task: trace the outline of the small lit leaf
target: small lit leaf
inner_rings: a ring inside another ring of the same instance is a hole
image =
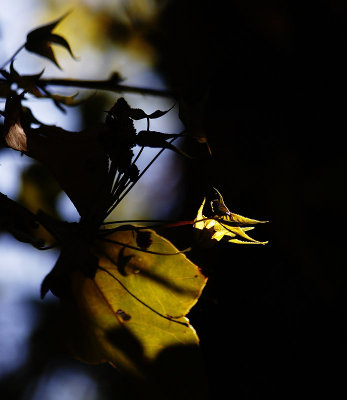
[[[246,232],[254,228],[247,226],[266,222],[268,221],[260,221],[244,217],[240,215],[229,212],[228,214],[222,215],[217,215],[211,218],[206,218],[203,214],[203,210],[205,203],[205,199],[204,199],[198,211],[197,216],[194,221],[194,228],[202,231],[199,240],[202,245],[209,245],[213,243],[213,241],[219,241],[225,238],[229,243],[248,244],[265,244],[268,242],[260,242],[250,237]],[[240,237],[246,240],[241,240],[237,237]]]
[[[197,346],[199,341],[195,331],[190,325],[186,315],[198,299],[207,281],[197,267],[175,248],[170,242],[150,230],[151,240],[148,249],[154,253],[143,252],[137,247],[136,230],[114,232],[107,237],[109,241],[97,241],[95,252],[99,259],[99,266],[94,279],[86,278],[81,272],[75,272],[72,277],[72,306],[67,298],[74,326],[71,330],[72,341],[71,345],[76,357],[88,362],[109,362],[124,371],[141,375],[146,374],[146,369],[164,349],[177,345],[192,345]],[[176,254],[174,255],[162,255],[153,253]]]
[[[221,217],[223,221],[223,224],[232,226],[239,225],[241,226],[259,224],[269,222],[267,221],[261,221],[244,217],[240,215],[230,212],[230,215],[225,215]]]
[[[64,38],[59,35],[52,33],[52,30],[65,18],[67,14],[65,15],[53,22],[35,29],[27,34],[27,40],[25,44],[25,48],[29,51],[37,54],[48,59],[54,63],[58,68],[61,68],[58,63],[56,59],[55,55],[51,46],[52,43],[57,44],[65,48],[75,60],[76,57],[73,54],[69,44]]]

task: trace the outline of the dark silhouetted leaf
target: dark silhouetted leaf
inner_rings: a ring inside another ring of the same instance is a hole
[[[36,247],[40,248],[44,244],[42,240],[36,237],[35,232],[38,227],[37,217],[25,208],[1,193],[0,194],[0,230],[4,230],[12,234],[18,241],[29,243]]]
[[[134,120],[139,120],[147,118],[147,114],[141,109],[137,109],[131,108],[129,111],[129,117]]]
[[[169,139],[177,138],[182,136],[182,134],[166,134],[159,132],[145,130],[147,131],[140,131],[136,136],[135,140],[137,145],[146,147],[159,148],[166,148],[176,152],[177,153],[185,156],[190,158],[191,157],[167,141]]]
[[[21,88],[37,97],[42,97],[42,93],[40,91],[37,86],[39,80],[43,74],[44,73],[44,69],[39,73],[38,74],[28,75],[21,75],[15,70],[13,65],[13,61],[12,60],[10,67],[10,75],[11,81],[15,83]]]
[[[7,100],[5,110],[4,138],[8,146],[24,153],[40,162],[49,169],[60,185],[73,202],[81,216],[92,215],[101,223],[126,187],[129,182],[136,182],[140,175],[138,168],[132,160],[134,154],[131,148],[136,145],[170,149],[180,154],[186,155],[166,140],[174,139],[181,134],[165,134],[153,131],[141,131],[137,136],[132,120],[128,115],[129,106],[124,99],[119,99],[107,114],[106,124],[99,124],[79,132],[70,132],[55,126],[40,125],[37,129],[30,126],[32,121],[26,120],[21,105],[21,96],[13,96]],[[121,174],[115,187],[113,187],[116,172]]]
[[[163,111],[159,110],[157,110],[152,113],[148,115],[148,118],[153,119],[159,118],[163,116],[169,112],[170,111],[171,111],[174,106],[174,104],[172,107],[167,110]]]
[[[51,44],[57,44],[65,48],[69,52],[71,56],[75,59],[69,44],[64,38],[59,35],[52,33],[52,30],[65,18],[67,14],[53,22],[35,29],[27,35],[27,39],[25,44],[25,48],[29,51],[37,54],[48,59],[54,63],[57,67],[61,69],[56,59],[55,55],[51,46]]]
[[[129,111],[129,117],[135,120],[146,119],[154,119],[159,118],[163,116],[170,111],[173,107],[173,105],[171,108],[165,111],[157,110],[150,114],[145,113],[142,109],[137,109],[131,108]]]
[[[78,132],[70,132],[55,126],[42,125],[36,129],[31,128],[25,118],[20,104],[21,99],[18,95],[7,99],[5,110],[4,137],[8,146],[24,153],[40,162],[49,169],[60,185],[75,205],[80,215],[84,215],[100,206],[100,202],[104,202],[108,195],[109,186],[108,181],[108,157],[99,139],[101,127],[97,126]]]
[[[1,81],[0,84],[0,98],[6,98],[14,94],[16,93],[11,89],[11,83],[6,81]]]

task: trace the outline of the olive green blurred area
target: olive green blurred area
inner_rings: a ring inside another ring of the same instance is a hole
[[[252,236],[259,241],[270,241],[266,246],[241,246],[219,243],[211,249],[194,249],[189,257],[200,266],[209,279],[201,299],[188,316],[200,337],[203,358],[207,373],[210,399],[230,398],[234,399],[310,399],[319,395],[333,399],[346,395],[344,368],[347,342],[346,285],[347,267],[344,245],[344,223],[346,219],[346,152],[344,141],[347,125],[346,89],[347,5],[344,1],[320,1],[310,5],[302,2],[284,0],[259,2],[252,0],[222,2],[173,0],[164,2],[128,2],[134,5],[111,13],[104,10],[84,11],[88,21],[102,21],[103,39],[91,33],[84,46],[97,44],[102,52],[110,46],[121,46],[152,65],[161,73],[170,89],[193,110],[202,107],[194,120],[206,136],[212,153],[210,158],[206,145],[187,138],[183,145],[184,151],[194,156],[192,160],[182,159],[180,168],[183,196],[177,208],[182,219],[193,219],[204,197],[213,186],[220,191],[228,208],[233,212],[269,222],[256,228]],[[32,338],[30,356],[23,367],[0,381],[0,396],[7,399],[30,399],[37,382],[58,367],[81,368],[98,383],[99,399],[145,397],[143,388],[125,380],[109,366],[81,366],[70,359],[59,346],[59,311],[48,304],[36,302],[34,306],[40,313],[40,323]],[[23,187],[29,197],[20,198],[27,207],[41,205],[49,212],[55,213],[54,203],[59,190],[39,167],[34,166],[23,174]],[[107,98],[101,98],[82,107],[82,116],[86,122],[101,119]],[[176,228],[162,233],[181,249],[192,240],[192,231]],[[168,367],[167,374],[173,374],[172,385],[176,387],[185,382],[176,382],[172,369]],[[52,1],[52,10],[61,12]]]

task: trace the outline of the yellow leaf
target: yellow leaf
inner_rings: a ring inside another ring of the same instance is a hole
[[[97,272],[93,280],[76,271],[72,274],[71,285],[73,299],[66,299],[71,317],[69,328],[72,340],[71,345],[76,357],[88,362],[109,362],[122,370],[135,375],[145,375],[147,367],[152,364],[163,351],[174,346],[197,346],[199,342],[196,332],[187,319],[186,315],[198,299],[207,280],[195,265],[191,262],[168,241],[150,230],[153,242],[148,249],[151,253],[136,250],[136,230],[114,232],[104,240],[97,241],[95,252],[99,259]]]
[[[203,211],[206,199],[204,199],[198,211],[197,216],[194,221],[193,227],[204,232],[202,244],[208,244],[209,241],[219,241],[226,237],[230,237],[234,238],[238,236],[247,240],[243,241],[239,239],[229,239],[228,242],[241,244],[248,244],[252,243],[257,244],[265,244],[268,242],[260,242],[250,237],[250,236],[245,232],[255,228],[246,225],[251,225],[268,222],[266,221],[260,221],[253,219],[247,218],[237,214],[229,212],[224,215],[219,215],[212,218],[207,218],[203,215]]]

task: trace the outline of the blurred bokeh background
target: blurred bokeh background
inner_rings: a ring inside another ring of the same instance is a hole
[[[64,49],[56,52],[63,71],[33,55],[22,52],[13,65],[19,72],[37,73],[45,66],[45,76],[106,80],[113,71],[118,71],[129,85],[173,90],[177,97],[197,112],[195,121],[206,132],[213,156],[209,159],[205,145],[188,140],[181,144],[195,159],[186,160],[169,153],[161,158],[117,211],[120,218],[173,218],[192,219],[204,196],[212,186],[218,188],[230,210],[252,218],[270,220],[269,224],[256,228],[253,236],[260,240],[270,240],[267,246],[234,246],[221,244],[211,249],[194,251],[190,255],[210,278],[201,299],[189,316],[199,334],[210,385],[211,399],[221,398],[220,392],[237,399],[261,399],[314,398],[318,393],[332,399],[345,392],[346,326],[346,265],[343,224],[346,219],[346,155],[344,139],[347,122],[346,99],[347,4],[342,1],[320,1],[313,4],[284,0],[233,0],[228,3],[190,0],[154,1],[67,1],[1,1],[1,64],[22,44],[28,31],[39,25],[55,19],[71,9],[71,14],[55,30],[67,38],[80,61],[71,60]],[[124,383],[108,366],[90,367],[71,360],[59,347],[59,314],[54,297],[39,302],[39,284],[58,256],[55,252],[41,253],[3,233],[0,238],[0,394],[3,399],[106,399],[121,396]],[[72,221],[78,217],[69,201],[41,168],[13,151],[0,149],[0,191],[32,209],[39,207]],[[64,115],[48,101],[29,103],[34,115],[43,122],[76,130],[101,119],[118,94],[95,93],[82,108],[68,109]],[[176,99],[124,94],[130,105],[149,111],[171,108]],[[168,115],[152,124],[153,129],[176,133],[182,129],[177,105]],[[180,247],[191,239],[191,232],[172,230],[164,233]]]

